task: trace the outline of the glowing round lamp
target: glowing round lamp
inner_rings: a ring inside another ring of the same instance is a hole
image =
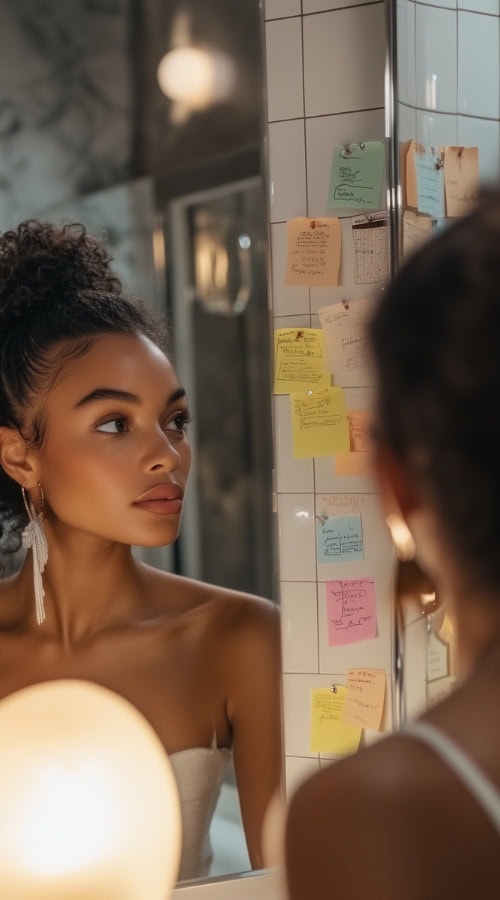
[[[144,717],[127,701],[108,690],[85,681],[64,680],[30,686],[0,701],[0,896],[6,900],[167,900],[176,881],[180,858],[180,809],[176,783],[168,758],[158,737]]]

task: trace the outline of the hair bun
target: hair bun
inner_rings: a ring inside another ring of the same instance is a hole
[[[110,269],[110,257],[108,251],[91,236],[82,224],[70,224],[61,226],[31,220],[20,223],[16,230],[5,231],[0,237],[0,314],[17,315],[42,309],[53,296],[64,297],[69,306],[75,293],[93,293],[117,295],[121,290],[120,282]]]

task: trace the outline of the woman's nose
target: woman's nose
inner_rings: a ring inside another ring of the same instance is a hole
[[[178,467],[180,460],[180,453],[171,440],[168,434],[159,428],[151,440],[145,456],[145,468],[149,471],[173,471]]]

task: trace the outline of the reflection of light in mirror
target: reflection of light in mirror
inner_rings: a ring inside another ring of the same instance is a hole
[[[239,236],[238,241],[240,248],[245,250],[250,248],[251,246],[251,241],[250,237],[246,234],[243,234]]]
[[[309,519],[309,512],[305,510],[300,510],[296,511],[296,517],[298,518],[302,518]]]
[[[426,108],[434,110],[437,106],[437,78],[436,74],[432,74],[431,79],[426,79],[425,86],[426,104]]]
[[[229,304],[226,296],[229,264],[227,250],[215,236],[206,232],[199,232],[196,238],[195,247],[195,266],[197,291],[200,299],[207,302],[209,306],[221,304],[225,307]]]
[[[188,110],[199,110],[228,98],[232,91],[235,73],[232,61],[225,55],[187,46],[172,49],[160,61],[157,74],[160,86],[165,95]]]

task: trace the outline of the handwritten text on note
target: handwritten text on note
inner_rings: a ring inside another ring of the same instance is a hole
[[[328,629],[328,646],[339,646],[359,642],[377,637],[377,616],[375,587],[373,578],[345,580],[334,580],[327,582],[326,589]]]
[[[294,393],[290,395],[292,422],[293,449],[295,458],[303,458],[325,456],[331,456],[349,449],[349,428],[346,411],[344,392],[340,387],[331,387],[317,392]]]
[[[385,695],[386,675],[385,671],[380,669],[349,669],[347,673],[346,696],[342,718],[342,722],[347,725],[380,730]]]
[[[354,248],[354,284],[371,284],[387,280],[388,274],[389,245],[388,240],[389,233],[387,213],[383,212],[368,216],[355,217],[352,221],[352,232]]]
[[[468,147],[446,146],[444,152],[444,171],[446,206],[446,216],[451,217],[460,217],[470,211],[477,199],[479,184],[479,156],[477,147]]]
[[[341,245],[341,228],[338,218],[311,219],[303,217],[297,217],[287,222],[288,250],[285,278],[285,284],[292,286],[309,286],[324,287],[337,285],[340,265]]]
[[[341,372],[349,372],[353,370],[367,369],[369,356],[368,336],[365,330],[368,317],[374,303],[369,299],[361,299],[345,307],[343,303],[338,303],[319,309],[319,316],[325,337],[327,366],[329,371],[334,374]]]
[[[325,520],[317,521],[316,533],[317,537],[317,558],[319,564],[327,564],[364,560],[364,549],[361,516],[356,514],[330,517]]]
[[[420,144],[415,144],[415,162],[419,212],[428,214],[435,218],[441,218],[445,216],[444,171],[443,164],[443,155],[441,149],[437,147],[427,147]]]
[[[384,168],[384,147],[382,142],[376,141],[336,146],[334,151],[327,204],[329,208],[355,208],[377,209],[380,205],[382,183]]]
[[[326,753],[340,755],[346,755],[354,752],[358,749],[361,733],[361,727],[351,727],[343,725],[341,720],[343,711],[345,696],[345,686],[337,686],[335,693],[328,688],[321,688],[313,689],[311,693],[311,718],[310,751],[314,753]]]
[[[319,389],[329,387],[331,380],[330,376],[327,372],[324,357],[324,337],[321,329],[303,328],[282,328],[275,330],[274,336],[275,376],[274,385],[274,393],[281,394],[304,391],[310,388]]]

